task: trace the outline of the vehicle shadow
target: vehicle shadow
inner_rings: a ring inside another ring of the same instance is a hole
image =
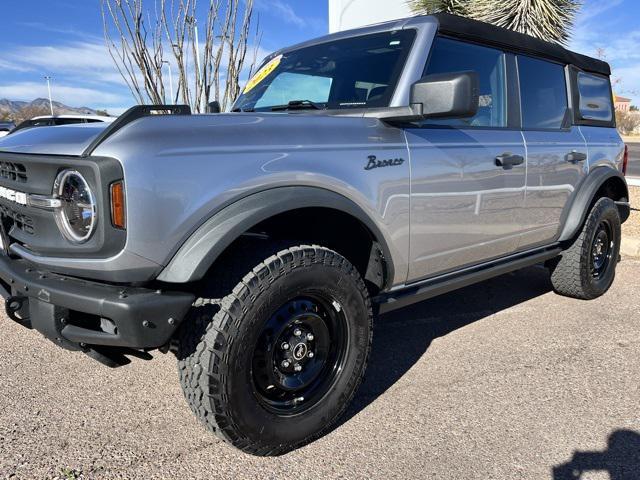
[[[570,461],[566,463],[553,468],[553,480],[578,480],[596,472],[607,472],[610,480],[640,480],[640,434],[630,430],[615,430],[608,439],[608,448],[604,451],[594,451],[588,452],[576,451]]]
[[[541,266],[534,266],[493,279],[380,316],[375,320],[373,345],[365,379],[347,412],[343,417],[338,426],[346,422],[373,402],[403,376],[425,353],[434,340],[505,309],[512,307],[549,292],[552,288],[547,270]]]

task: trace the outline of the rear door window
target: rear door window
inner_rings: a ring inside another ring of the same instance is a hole
[[[564,66],[547,61],[524,56],[517,56],[520,90],[522,114],[522,125],[524,129],[558,129],[562,128],[568,106],[566,79]]]
[[[613,113],[612,96],[610,82],[608,78],[603,77],[581,72],[577,74],[577,83],[580,100],[579,105],[581,119],[609,122],[613,120]]]

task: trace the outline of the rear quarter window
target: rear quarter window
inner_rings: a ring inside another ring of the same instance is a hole
[[[613,102],[610,83],[608,78],[582,72],[578,72],[577,77],[577,86],[579,98],[579,111],[581,119],[604,122],[611,122],[613,119]]]

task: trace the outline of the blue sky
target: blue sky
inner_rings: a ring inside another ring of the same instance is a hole
[[[72,106],[86,106],[94,108],[105,108],[117,114],[133,103],[133,99],[117,73],[104,45],[99,0],[24,0],[2,2],[3,25],[0,36],[0,97],[15,100],[30,100],[47,95],[44,75],[54,76],[53,95],[55,99]],[[614,78],[619,79],[616,89],[620,95],[631,97],[640,106],[640,25],[636,21],[640,16],[640,3],[636,0],[586,0],[577,21],[571,48],[579,52],[594,56],[598,48],[604,48],[606,59],[614,67]],[[261,53],[265,54],[281,47],[327,33],[327,0],[255,0],[262,31]],[[145,0],[150,6],[154,0]]]

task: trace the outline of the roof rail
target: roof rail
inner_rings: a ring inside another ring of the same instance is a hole
[[[127,125],[141,118],[156,115],[191,115],[191,108],[187,105],[137,105],[127,110],[99,134],[83,152],[82,157],[87,157],[91,155],[96,148],[108,138]]]

